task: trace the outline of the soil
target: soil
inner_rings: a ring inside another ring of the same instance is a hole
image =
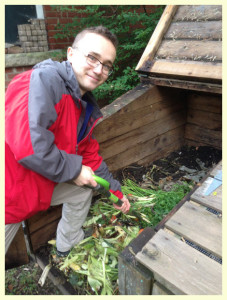
[[[113,177],[117,178],[121,183],[127,178],[131,179],[137,183],[141,184],[145,183],[147,176],[151,182],[152,181],[154,188],[160,186],[163,188],[165,182],[170,181],[175,182],[183,180],[193,181],[196,183],[200,181],[210,169],[218,163],[222,158],[222,151],[214,148],[206,146],[196,147],[190,147],[184,146],[177,151],[171,153],[166,157],[158,160],[147,166],[131,165],[124,168],[116,172]]]
[[[140,166],[135,164],[124,168],[113,174],[116,179],[123,183],[124,179],[128,178],[144,186],[148,185],[156,189],[160,187],[165,190],[170,189],[172,185],[180,181],[189,181],[195,184],[199,182],[207,173],[214,166],[222,159],[222,151],[211,147],[187,147],[185,146],[177,151],[171,153],[166,157],[158,160],[147,166]],[[48,279],[42,288],[37,285],[37,288],[34,294],[51,295],[61,294],[56,288],[56,286]],[[24,267],[17,268],[13,276],[18,278],[25,268],[28,275],[34,273],[34,282],[37,284],[42,272],[40,268],[39,272],[32,272],[36,266],[38,265],[32,262]],[[12,287],[7,280],[7,274],[10,270],[6,272],[6,281],[8,285],[6,283],[6,294],[13,294],[22,295],[26,294],[20,284],[20,282],[17,283],[18,287],[16,292],[12,293]],[[40,251],[41,254],[47,257],[49,256],[49,247],[43,247]]]

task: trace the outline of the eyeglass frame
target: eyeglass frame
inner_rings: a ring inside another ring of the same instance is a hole
[[[113,73],[114,69],[112,65],[111,67],[101,62],[100,61],[100,60],[91,54],[87,53],[89,54],[85,54],[79,47],[71,48],[74,50],[78,49],[86,58],[86,61],[88,65],[94,68],[98,67],[101,63],[102,67],[102,75],[103,74],[109,77],[112,73]],[[97,61],[97,64],[95,66],[88,62],[88,60],[89,56],[93,58]],[[110,70],[106,75],[103,71],[104,70],[103,66],[109,68]]]

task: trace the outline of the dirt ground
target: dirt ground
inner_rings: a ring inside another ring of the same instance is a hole
[[[222,151],[209,147],[187,147],[185,146],[177,151],[173,152],[165,158],[160,159],[145,167],[136,165],[132,165],[122,169],[115,173],[113,177],[117,178],[121,183],[126,178],[131,179],[137,183],[141,184],[144,188],[148,184],[155,189],[159,187],[165,190],[170,189],[173,184],[183,180],[198,183],[208,172],[208,171],[222,159]],[[43,287],[38,286],[37,284],[42,272],[36,263],[32,262],[27,265],[14,269],[6,271],[6,278],[5,282],[6,294],[27,295],[52,295],[61,294],[53,283],[48,279]],[[28,289],[28,285],[33,285],[33,288]],[[24,279],[29,277],[29,282]],[[16,277],[16,281],[12,279]]]

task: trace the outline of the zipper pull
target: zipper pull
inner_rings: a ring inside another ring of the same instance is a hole
[[[76,154],[77,156],[78,148],[78,143],[76,146]]]

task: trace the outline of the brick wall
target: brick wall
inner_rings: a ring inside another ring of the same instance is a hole
[[[72,36],[72,38],[58,39],[54,38],[54,35],[60,31],[55,28],[58,23],[65,24],[72,22],[73,18],[75,14],[70,12],[61,12],[59,8],[53,10],[51,6],[49,5],[44,5],[43,8],[44,12],[44,16],[46,23],[46,27],[47,31],[49,48],[50,50],[61,49],[67,49],[67,47],[71,45],[74,39]]]
[[[6,68],[5,71],[5,88],[6,90],[11,80],[17,75],[23,72],[31,69],[33,67],[31,66],[23,66],[21,67],[14,67]]]

